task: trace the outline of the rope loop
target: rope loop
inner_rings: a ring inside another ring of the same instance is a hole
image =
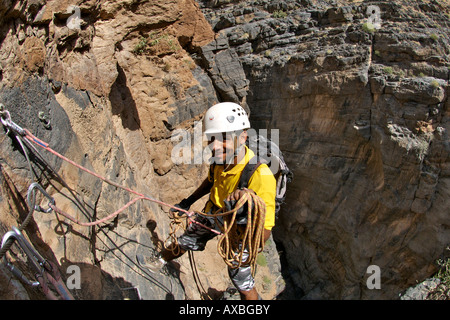
[[[265,202],[251,190],[243,188],[243,193],[233,209],[228,211],[224,208],[220,208],[216,212],[212,214],[196,211],[198,215],[214,218],[216,224],[221,230],[221,234],[219,239],[217,248],[219,254],[230,268],[235,269],[241,267],[251,266],[253,276],[255,273],[256,260],[258,253],[262,251],[264,246],[264,233],[263,231],[265,218],[266,208]],[[175,234],[182,226],[180,216],[176,215],[172,218],[168,240],[172,243],[177,243],[177,238]],[[247,204],[247,224],[241,225],[236,223],[237,212]],[[164,246],[169,249],[174,250],[179,246]],[[218,217],[223,217],[223,224],[219,223]]]

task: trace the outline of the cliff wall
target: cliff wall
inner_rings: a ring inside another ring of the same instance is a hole
[[[436,272],[435,259],[441,258],[450,242],[449,209],[449,3],[445,1],[204,1],[182,0],[160,1],[7,1],[0,3],[0,100],[16,123],[28,129],[60,153],[111,180],[172,205],[190,194],[205,177],[208,169],[205,162],[174,161],[173,150],[186,133],[192,140],[193,154],[198,123],[207,108],[220,100],[242,103],[250,112],[254,128],[279,130],[280,146],[295,176],[273,234],[283,258],[281,267],[274,241],[270,241],[257,273],[262,298],[271,299],[285,289],[286,298],[343,299],[394,299],[408,287]],[[79,299],[200,299],[187,256],[182,258],[169,275],[152,274],[136,265],[136,254],[146,254],[159,247],[169,234],[168,209],[151,202],[139,201],[108,223],[88,228],[79,226],[54,213],[36,213],[25,234],[42,254],[58,264],[64,278],[68,267],[76,264],[81,270],[81,289],[72,290]],[[32,166],[38,180],[55,199],[57,206],[84,221],[101,219],[127,204],[132,196],[42,151],[48,165],[57,171],[59,178],[33,156]],[[2,234],[22,222],[29,209],[26,199],[27,189],[33,179],[21,146],[4,130],[0,133],[1,207],[0,225]],[[204,252],[194,254],[203,284],[212,298],[220,298],[230,285],[224,266],[212,241]],[[3,298],[42,298],[42,294],[12,279],[7,270],[0,269]],[[381,290],[367,288],[368,266],[377,265],[381,271]],[[23,270],[27,270],[16,248],[11,257]],[[192,209],[202,209],[201,200]],[[43,207],[47,199],[39,197]]]
[[[229,41],[241,60],[249,83],[247,102],[250,107],[252,124],[259,128],[278,129],[281,149],[295,174],[275,234],[286,253],[290,275],[298,294],[305,298],[374,299],[385,298],[394,299],[406,287],[433,274],[436,269],[435,260],[442,257],[450,241],[449,224],[449,98],[449,1],[234,1],[200,1],[205,15],[215,30]],[[372,265],[379,266],[381,273],[381,290],[368,289],[366,282],[371,274],[367,268]]]

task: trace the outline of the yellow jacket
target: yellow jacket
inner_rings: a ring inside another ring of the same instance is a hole
[[[205,213],[210,211],[213,203],[218,208],[222,208],[224,205],[224,201],[229,194],[235,191],[240,179],[242,171],[251,158],[255,156],[254,152],[245,146],[246,150],[245,157],[236,165],[230,170],[224,172],[224,165],[215,165],[213,176],[211,176],[211,171],[208,175],[208,180],[213,183],[213,187],[211,188],[210,199],[205,208]],[[262,164],[257,169],[250,179],[249,181],[248,188],[254,191],[266,204],[266,212],[264,228],[270,231],[275,224],[275,203],[276,181],[270,169],[266,164]]]

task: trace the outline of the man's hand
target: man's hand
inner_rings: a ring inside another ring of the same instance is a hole
[[[237,190],[229,194],[226,200],[227,201],[233,204],[232,207],[234,207],[235,203],[242,197],[245,192],[243,190],[237,189]],[[264,243],[269,239],[271,234],[271,230],[264,229],[263,241]],[[242,215],[243,208],[242,208],[237,212],[237,216]],[[249,191],[255,194],[255,192],[253,190],[249,189],[243,189]],[[231,209],[227,210],[230,211]]]
[[[245,189],[241,190],[239,189],[229,194],[224,202],[226,211],[231,211],[235,206],[238,201],[246,192],[247,191],[254,193],[254,191],[249,189]],[[236,213],[236,223],[239,224],[247,224],[248,205],[247,201],[243,206],[238,209]]]
[[[228,195],[226,199],[226,201],[234,201],[232,200],[238,201],[245,193],[245,191],[249,191],[253,193],[256,193],[253,190],[249,189],[238,189]]]
[[[181,216],[186,213],[182,210],[189,211],[190,205],[187,200],[188,199],[183,199],[179,204],[175,204],[174,207],[177,207],[175,208],[171,208],[169,211],[173,216],[177,215]],[[178,208],[183,209],[181,210],[177,210],[176,208]]]

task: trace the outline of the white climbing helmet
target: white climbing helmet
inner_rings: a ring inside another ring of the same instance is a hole
[[[206,113],[204,118],[205,134],[211,134],[229,132],[248,129],[250,128],[250,123],[246,111],[239,105],[235,103],[227,102],[219,103],[209,108]]]

